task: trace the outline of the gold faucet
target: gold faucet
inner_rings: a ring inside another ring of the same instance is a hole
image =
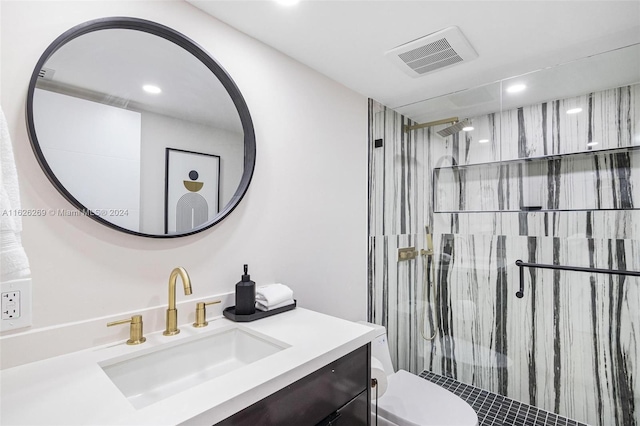
[[[166,328],[162,335],[169,336],[177,334],[181,331],[177,327],[176,291],[176,282],[178,275],[181,277],[183,283],[185,295],[190,295],[192,292],[190,279],[185,269],[181,267],[177,267],[172,270],[169,279],[169,302],[166,317]]]

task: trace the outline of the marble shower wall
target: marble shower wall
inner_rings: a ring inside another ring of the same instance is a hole
[[[514,296],[519,286],[518,258],[526,262],[640,271],[640,149],[640,92],[640,84],[473,118],[474,131],[442,138],[435,132],[444,126],[404,132],[408,119],[376,102],[370,100],[369,320],[386,326],[395,367],[418,373],[426,369],[592,425],[640,425],[640,277],[525,268],[524,298]],[[436,256],[398,262],[398,247],[426,248],[426,224],[432,231]],[[565,110],[576,105],[584,105],[582,114],[567,117]],[[521,211],[520,206],[540,206],[540,211]],[[518,159],[554,156],[526,162]],[[437,327],[438,333],[434,340],[427,339]],[[477,144],[479,138],[490,139],[489,143]],[[598,146],[586,147],[590,141],[599,141]]]

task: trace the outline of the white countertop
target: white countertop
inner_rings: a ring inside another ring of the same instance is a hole
[[[168,337],[159,332],[148,334],[145,344],[130,346],[122,342],[81,351],[0,371],[1,412],[0,425],[139,425],[214,424],[222,420],[371,341],[375,335],[374,328],[300,308],[290,311],[248,323],[235,323],[225,318],[210,320],[207,328],[195,328],[190,325],[180,325],[181,334]],[[262,334],[291,346],[272,355],[140,409],[135,409],[98,364],[114,358],[146,352],[159,346],[218,332],[231,325]]]

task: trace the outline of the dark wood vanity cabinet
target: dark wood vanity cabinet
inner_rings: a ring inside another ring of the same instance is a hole
[[[370,394],[370,344],[367,344],[237,413],[217,424],[217,426],[306,426],[331,426],[335,425],[366,426],[370,424],[371,401]]]

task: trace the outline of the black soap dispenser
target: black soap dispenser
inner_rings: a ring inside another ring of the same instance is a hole
[[[235,315],[250,315],[255,313],[255,301],[256,291],[255,282],[250,280],[250,276],[248,273],[248,265],[244,264],[244,274],[242,277],[241,281],[236,284],[236,288],[235,301],[236,301],[235,310]]]

